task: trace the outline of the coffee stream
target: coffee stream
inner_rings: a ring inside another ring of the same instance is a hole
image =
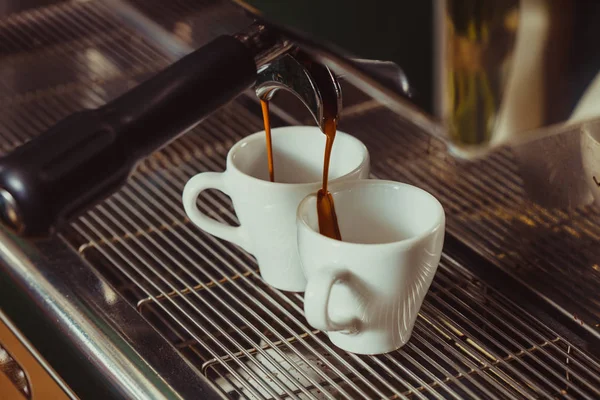
[[[341,234],[339,228],[332,195],[328,190],[328,178],[330,159],[337,128],[337,118],[327,109],[327,105],[324,105],[324,122],[322,131],[326,136],[326,143],[324,156],[322,188],[317,192],[317,211],[320,233],[324,235],[337,240],[341,240]],[[266,140],[268,163],[270,181],[274,183],[274,169],[271,132],[269,113],[269,102],[261,99],[261,105],[266,136]]]
[[[274,175],[274,166],[272,146],[272,142],[271,129],[269,115],[269,102],[261,99],[261,105],[266,136],[266,140],[267,152],[268,163],[269,177],[271,182],[275,182]]]
[[[339,228],[332,195],[328,190],[328,176],[331,152],[337,129],[337,119],[326,117],[323,130],[326,136],[326,144],[324,157],[323,174],[323,183],[317,194],[317,210],[320,233],[333,239],[342,240]]]

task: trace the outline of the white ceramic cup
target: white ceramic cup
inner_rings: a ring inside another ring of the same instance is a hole
[[[409,340],[420,308],[437,269],[444,241],[445,225],[445,213],[439,201],[426,191],[410,185],[391,181],[375,180],[341,182],[331,186],[342,239],[338,241],[319,234],[315,195],[311,194],[300,203],[297,216],[298,248],[307,281],[304,302],[305,315],[310,325],[327,333],[333,344],[346,351],[362,354],[380,354],[398,349]]]
[[[298,204],[308,194],[317,192],[321,185],[326,136],[316,127],[294,126],[271,129],[275,176],[275,182],[269,182],[265,132],[261,131],[248,136],[234,145],[228,153],[226,170],[222,173],[206,172],[195,175],[185,185],[182,198],[185,211],[192,222],[206,232],[240,246],[256,258],[262,278],[269,284],[278,289],[300,292],[304,290],[306,283],[298,255],[295,220]],[[349,134],[338,132],[335,139],[330,162],[329,178],[332,183],[347,179],[368,179],[370,165],[369,153],[363,143]],[[201,212],[196,204],[199,193],[208,189],[218,189],[231,198],[240,226],[235,227],[218,222]]]

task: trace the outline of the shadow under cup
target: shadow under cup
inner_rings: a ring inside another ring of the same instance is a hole
[[[286,127],[272,129],[272,145],[275,183],[297,184],[322,182],[325,145],[326,137],[318,128],[308,127]],[[267,159],[266,136],[264,132],[258,132],[248,137],[238,146],[232,150],[231,159],[233,166],[239,171],[246,175],[265,181],[269,181],[269,175]],[[350,173],[364,164],[366,158],[368,163],[368,154],[363,144],[350,135],[343,132],[337,132],[330,160],[329,175],[329,180],[334,180]]]

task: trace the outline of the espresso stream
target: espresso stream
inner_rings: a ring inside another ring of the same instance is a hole
[[[323,173],[323,180],[322,187],[317,194],[317,210],[320,233],[333,239],[342,240],[335,210],[333,198],[327,187],[328,183],[328,176],[331,153],[337,129],[337,121],[333,118],[326,118],[323,130],[326,136],[326,142],[324,158]]]
[[[324,155],[323,174],[323,180],[322,185],[317,194],[317,211],[320,233],[324,235],[337,240],[341,240],[341,234],[339,228],[332,195],[328,190],[328,178],[330,158],[337,129],[337,121],[335,117],[329,116],[326,111],[324,117],[324,122],[322,131],[326,136],[326,143]],[[269,105],[268,101],[261,100],[261,105],[266,136],[267,156],[270,181],[274,183],[274,165],[270,122],[269,115]]]
[[[272,147],[272,142],[270,122],[269,115],[269,102],[261,99],[261,105],[266,136],[266,140],[267,152],[268,163],[269,177],[271,182],[275,182],[274,175],[274,165]]]

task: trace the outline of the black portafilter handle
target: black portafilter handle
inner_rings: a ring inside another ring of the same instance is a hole
[[[196,125],[205,117],[253,85],[257,72],[254,48],[231,36],[222,36],[181,59],[145,82],[100,108],[78,112],[69,116],[38,136],[0,159],[0,216],[5,224],[12,228],[18,235],[29,237],[47,236],[120,188],[126,181],[139,161]]]

